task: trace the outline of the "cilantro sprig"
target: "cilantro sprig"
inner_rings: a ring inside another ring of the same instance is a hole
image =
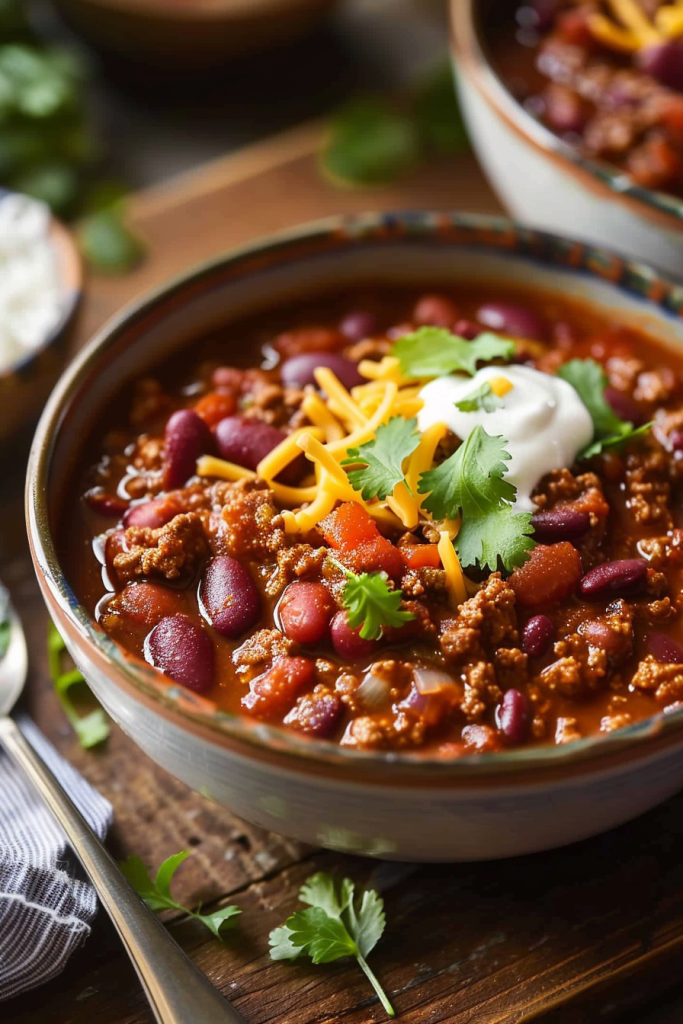
[[[383,901],[374,890],[365,890],[360,899],[355,897],[355,884],[348,878],[343,879],[337,889],[333,876],[320,872],[309,878],[300,890],[299,899],[309,907],[291,915],[283,925],[273,930],[270,935],[270,955],[273,960],[297,959],[302,954],[309,955],[314,964],[328,963],[346,957],[354,957],[376,992],[387,1014],[393,1018],[395,1012],[379,981],[367,963],[367,958],[383,934],[386,922]]]
[[[531,513],[513,510],[516,489],[505,477],[510,454],[506,449],[506,439],[500,436],[491,436],[478,424],[456,452],[438,466],[420,475],[417,492],[427,495],[422,504],[436,520],[461,518],[461,524],[454,544],[461,563],[465,566],[475,565],[495,571],[500,563],[507,572],[524,562],[535,543],[532,537]]]
[[[178,868],[190,855],[187,850],[166,858],[160,866],[154,880],[150,878],[148,870],[138,855],[131,855],[119,865],[122,873],[151,910],[174,909],[182,912],[199,921],[209,929],[215,937],[222,939],[222,930],[227,926],[232,924],[234,918],[242,912],[236,905],[230,905],[210,913],[201,913],[201,905],[194,911],[177,902],[171,895],[170,884]]]
[[[418,379],[437,377],[456,372],[462,372],[474,376],[478,363],[499,359],[509,359],[514,351],[514,342],[491,332],[483,332],[470,341],[444,328],[426,326],[405,335],[397,340],[391,354],[398,358],[401,370],[406,377]]]
[[[356,466],[360,468],[347,470],[350,483],[354,489],[360,491],[365,500],[376,498],[383,500],[394,491],[395,486],[404,480],[402,463],[418,446],[420,439],[415,418],[407,419],[396,415],[385,424],[378,427],[374,438],[356,448],[348,448],[348,457],[341,462],[342,466]]]
[[[346,577],[346,583],[342,595],[342,604],[346,608],[348,624],[354,629],[360,627],[360,638],[374,640],[380,638],[385,627],[399,627],[415,618],[415,614],[400,608],[404,593],[399,589],[393,590],[389,589],[387,573],[381,572],[356,574],[330,555],[330,560]]]
[[[109,735],[109,724],[103,708],[98,707],[84,716],[79,715],[72,699],[73,688],[88,684],[76,668],[63,670],[62,665],[62,658],[66,649],[64,641],[52,622],[49,622],[47,643],[48,651],[48,668],[56,694],[64,712],[75,732],[81,746],[85,749],[92,748],[107,739]]]
[[[594,434],[592,442],[578,454],[578,459],[588,459],[606,449],[616,447],[629,440],[645,434],[651,427],[650,423],[636,428],[633,423],[621,419],[605,399],[605,391],[609,382],[602,366],[593,359],[572,359],[558,368],[558,376],[574,387],[593,419]]]
[[[461,400],[455,403],[455,407],[462,412],[473,412],[481,409],[487,412],[492,412],[504,405],[503,400],[493,391],[489,382],[484,381]]]

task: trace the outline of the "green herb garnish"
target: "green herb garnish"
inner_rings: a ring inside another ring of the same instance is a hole
[[[393,1017],[395,1013],[381,985],[367,963],[367,957],[382,936],[385,926],[384,902],[374,890],[366,890],[360,899],[355,899],[355,885],[348,877],[342,880],[337,891],[334,879],[328,874],[320,872],[309,878],[300,890],[299,899],[309,905],[308,909],[296,912],[286,919],[285,924],[273,930],[270,935],[270,955],[273,960],[297,959],[302,954],[310,956],[314,964],[328,963],[346,957],[354,957],[372,985],[388,1015]]]
[[[492,412],[504,405],[503,401],[492,389],[488,382],[483,382],[463,399],[455,403],[455,407],[462,412],[473,412],[482,409],[486,412]]]
[[[103,710],[99,707],[84,716],[78,715],[71,698],[71,692],[74,687],[87,684],[81,673],[76,668],[65,671],[62,668],[62,656],[66,649],[65,643],[53,623],[49,622],[48,631],[48,663],[49,671],[57,697],[82,747],[88,749],[104,741],[109,736],[109,723]]]
[[[356,448],[348,448],[348,457],[340,463],[345,466],[362,465],[362,468],[347,470],[350,483],[355,490],[360,491],[365,500],[376,498],[383,500],[394,491],[395,486],[404,479],[402,463],[418,446],[420,439],[415,418],[407,419],[396,415],[386,423],[378,427],[374,438]]]
[[[355,100],[340,110],[333,119],[321,157],[321,165],[324,173],[337,183],[368,185],[382,184],[394,180],[412,168],[418,160],[420,147],[419,133],[412,118],[396,109],[382,97],[368,97]]]
[[[417,87],[415,95],[414,112],[417,123],[426,148],[436,153],[451,154],[461,153],[469,149],[469,142],[464,122],[460,110],[456,94],[453,70],[450,62],[445,62],[432,71]]]
[[[356,574],[330,555],[330,561],[345,575],[347,580],[342,595],[342,603],[347,612],[347,620],[352,629],[360,627],[360,638],[374,640],[380,638],[384,627],[399,627],[415,618],[414,613],[400,609],[403,593],[401,589],[391,590],[388,585],[387,573],[381,572]]]
[[[119,200],[112,205],[88,216],[80,224],[78,234],[81,250],[93,268],[106,273],[122,273],[132,269],[144,259],[145,249],[144,244],[128,227],[125,220],[125,208]]]
[[[535,543],[532,538],[531,513],[513,510],[516,488],[504,478],[510,456],[505,447],[507,442],[503,437],[490,435],[478,424],[456,452],[437,467],[422,474],[418,482],[418,493],[427,495],[422,505],[437,520],[461,518],[462,522],[454,543],[462,566],[477,565],[495,571],[500,565],[508,571],[524,562]]]
[[[474,376],[479,362],[486,362],[496,359],[509,359],[514,352],[514,342],[490,332],[484,332],[471,341],[459,336],[444,328],[432,327],[422,327],[416,331],[399,338],[392,349],[392,355],[399,359],[401,370],[406,377],[419,379],[437,377],[456,372],[462,372]]]
[[[151,880],[147,869],[138,855],[131,855],[119,865],[122,873],[151,910],[174,909],[182,912],[199,921],[209,929],[215,937],[222,939],[221,933],[225,926],[233,923],[233,919],[242,912],[236,905],[230,905],[210,913],[201,913],[201,904],[193,911],[174,900],[170,891],[170,883],[177,869],[190,854],[185,850],[164,860],[157,872],[155,880]]]
[[[614,411],[605,398],[605,391],[609,382],[602,366],[593,359],[572,359],[558,368],[557,375],[574,387],[593,419],[594,435],[592,442],[578,454],[577,459],[587,459],[599,453],[604,449],[616,447],[627,441],[643,435],[649,431],[651,423],[636,428],[633,423],[621,419]]]

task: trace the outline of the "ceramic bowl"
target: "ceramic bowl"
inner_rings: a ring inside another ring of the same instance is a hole
[[[80,258],[72,237],[64,225],[52,218],[50,230],[50,239],[56,255],[63,296],[62,312],[59,320],[40,348],[0,372],[0,441],[6,441],[23,427],[35,423],[64,364],[64,351],[69,328],[80,298],[82,287],[82,268]]]
[[[107,325],[68,368],[51,397],[38,428],[28,469],[27,518],[33,559],[44,598],[73,658],[108,712],[149,756],[190,786],[264,828],[329,848],[397,859],[441,861],[504,857],[565,844],[622,823],[670,796],[683,785],[683,710],[561,747],[535,748],[500,754],[469,755],[451,763],[413,754],[369,753],[342,748],[221,711],[208,700],[188,692],[118,646],[102,632],[75,595],[58,556],[53,532],[70,468],[77,459],[114,384],[146,370],[194,338],[236,318],[325,289],[369,281],[428,286],[446,281],[533,282],[537,290],[580,297],[617,322],[641,325],[678,349],[683,343],[683,290],[647,268],[583,244],[515,226],[510,221],[453,214],[404,213],[331,219],[231,253],[184,276],[127,309]]]
[[[605,245],[649,262],[676,276],[683,277],[683,200],[637,186],[621,171],[583,157],[576,149],[566,144],[525,111],[503,84],[488,59],[487,26],[500,16],[499,0],[450,0],[453,32],[453,51],[461,106],[476,152],[491,182],[510,213],[520,220],[546,230],[572,234],[598,245]]]
[[[172,70],[201,71],[234,57],[250,54],[276,44],[283,44],[304,33],[330,8],[334,0],[58,0],[58,6],[73,27],[102,49],[130,56],[145,64]]]

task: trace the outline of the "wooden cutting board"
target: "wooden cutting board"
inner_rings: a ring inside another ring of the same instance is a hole
[[[33,666],[28,702],[31,712],[51,739],[113,803],[116,817],[110,844],[116,856],[138,853],[151,866],[183,848],[194,854],[177,874],[177,897],[187,902],[235,902],[244,910],[239,927],[223,944],[211,939],[202,926],[176,915],[170,926],[177,939],[252,1024],[321,1024],[339,1021],[360,1024],[386,1019],[362,974],[353,964],[286,965],[269,961],[267,935],[294,909],[299,884],[316,869],[337,870],[380,889],[385,894],[388,928],[372,960],[403,1023],[512,1024],[537,1018],[555,1024],[613,1018],[632,1006],[649,1002],[678,980],[674,966],[683,950],[683,796],[612,833],[563,850],[499,863],[429,867],[382,864],[315,851],[245,824],[180,784],[148,760],[116,727],[103,750],[81,752],[55,700],[45,668],[46,617],[29,562],[24,535],[21,495],[25,451],[12,453],[5,461],[0,546],[0,574],[11,588],[28,629]],[[337,190],[322,180],[315,163],[320,127],[313,124],[264,143],[134,198],[131,219],[149,246],[149,257],[137,271],[121,278],[90,278],[73,343],[79,346],[129,299],[196,262],[272,231],[330,214],[375,209],[419,208],[499,211],[499,206],[470,156],[434,163],[396,185],[382,189]],[[2,1020],[23,1024],[148,1024],[153,1020],[132,970],[109,923],[100,915],[91,939],[59,979],[2,1007]]]

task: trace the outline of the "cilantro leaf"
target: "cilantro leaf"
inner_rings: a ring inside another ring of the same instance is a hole
[[[333,877],[322,872],[312,876],[302,887],[299,898],[310,906],[289,916],[284,924],[270,933],[270,955],[273,960],[296,959],[303,954],[310,956],[314,964],[327,963],[348,956],[354,957],[372,984],[386,1012],[393,1017],[394,1011],[379,982],[367,963],[366,958],[380,939],[385,927],[383,900],[373,891],[364,892],[359,904],[355,896],[355,886],[350,879],[343,879],[338,892]]]
[[[66,649],[65,642],[51,621],[48,628],[48,667],[55,692],[66,716],[75,732],[81,746],[85,749],[89,749],[101,743],[108,738],[110,730],[108,720],[102,708],[98,707],[83,716],[79,715],[73,702],[72,695],[73,688],[88,684],[78,669],[62,670],[62,657]]]
[[[514,351],[514,342],[490,332],[484,332],[471,341],[459,336],[444,328],[434,327],[423,327],[398,339],[393,348],[392,355],[399,359],[401,370],[405,376],[412,378],[432,378],[456,372],[464,372],[472,376],[476,373],[477,363],[499,358],[509,359]]]
[[[238,907],[230,905],[207,914],[201,913],[201,904],[195,912],[187,908],[172,898],[169,885],[178,868],[190,855],[188,851],[183,851],[166,859],[160,866],[154,881],[150,878],[148,870],[138,855],[131,855],[124,861],[119,864],[122,873],[151,910],[173,909],[185,913],[204,924],[217,938],[222,939],[221,931],[233,918],[241,913]]]
[[[605,391],[609,383],[608,378],[602,366],[593,359],[572,359],[558,368],[557,375],[574,387],[593,419],[594,435],[592,442],[578,454],[578,459],[587,459],[599,453],[604,449],[615,447],[635,437],[643,436],[650,428],[650,423],[637,428],[630,422],[621,419],[606,400]]]
[[[383,98],[369,96],[353,100],[340,110],[332,120],[320,159],[322,170],[333,182],[355,185],[374,185],[393,181],[416,165],[420,155],[420,142],[419,131],[412,118],[397,110]]]
[[[391,590],[387,582],[388,578],[385,572],[356,574],[334,559],[330,559],[346,575],[347,581],[342,594],[342,604],[347,610],[348,624],[354,629],[360,626],[360,636],[364,639],[378,639],[382,634],[384,627],[399,627],[415,618],[414,613],[400,609],[403,596],[402,589]]]
[[[383,501],[393,491],[395,486],[404,479],[402,463],[417,447],[421,438],[417,431],[417,420],[395,416],[386,423],[377,428],[374,439],[348,451],[348,457],[341,462],[342,466],[362,464],[362,468],[347,470],[350,483],[355,490],[360,491],[365,501],[376,497]]]
[[[504,403],[500,397],[494,393],[488,381],[484,381],[463,399],[455,403],[455,407],[463,412],[472,412],[482,409],[486,412],[492,412],[496,409],[502,407]]]
[[[122,273],[134,268],[143,259],[145,251],[144,243],[128,228],[125,219],[125,209],[122,202],[118,201],[112,205],[91,214],[82,221],[78,233],[79,243],[83,254],[93,268],[104,273]]]
[[[501,564],[508,571],[525,561],[534,543],[532,537],[531,514],[513,510],[516,488],[504,478],[510,456],[505,447],[506,439],[500,436],[491,436],[478,424],[456,452],[438,466],[420,475],[417,492],[427,495],[422,505],[436,520],[461,518],[461,524],[454,544],[463,567],[477,565],[495,570]]]
[[[416,92],[414,109],[415,117],[425,143],[430,150],[439,153],[462,153],[470,148],[467,133],[458,103],[453,72],[450,62],[444,62],[432,70],[426,79],[420,83]]]

